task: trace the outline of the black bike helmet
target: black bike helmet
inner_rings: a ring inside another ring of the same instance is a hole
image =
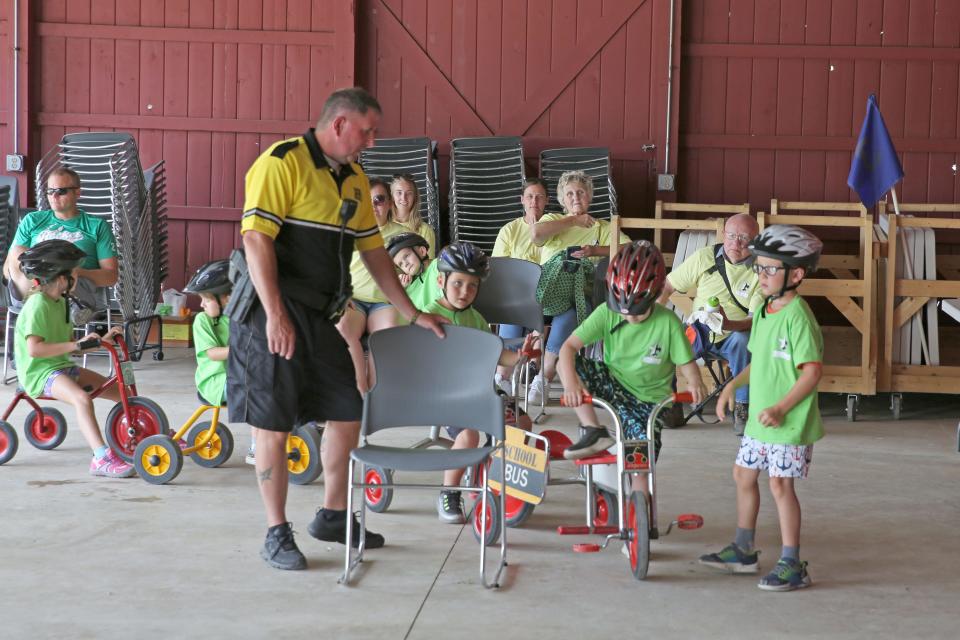
[[[438,272],[445,273],[460,272],[477,276],[482,280],[488,276],[490,270],[488,257],[483,251],[470,242],[462,241],[450,244],[442,250],[438,258]]]
[[[665,264],[660,251],[651,243],[645,240],[638,240],[621,249],[610,263],[606,273],[606,280],[608,291],[607,305],[616,312],[632,315],[642,315],[650,309],[662,292],[666,277]]]
[[[20,269],[27,277],[42,284],[47,284],[61,275],[70,276],[73,270],[81,265],[86,256],[85,252],[69,241],[58,239],[53,239],[41,242],[28,249],[19,256]]]
[[[406,248],[411,248],[422,247],[429,250],[429,244],[426,239],[414,232],[403,232],[389,238],[386,244],[386,248],[391,258],[395,258],[400,251]]]
[[[206,263],[197,270],[184,289],[184,293],[201,294],[206,294],[217,296],[231,293],[232,284],[229,278],[230,261],[226,258]]]

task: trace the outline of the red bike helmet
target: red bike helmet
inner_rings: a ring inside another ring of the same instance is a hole
[[[610,263],[605,278],[608,291],[607,305],[614,311],[630,315],[642,315],[648,311],[662,292],[666,276],[664,261],[660,252],[655,245],[645,240],[638,240],[623,248]]]

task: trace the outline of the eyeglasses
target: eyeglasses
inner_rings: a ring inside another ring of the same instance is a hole
[[[382,194],[378,194],[378,195],[373,196],[372,200],[374,204],[380,204],[384,203],[387,199],[387,196]]]
[[[784,266],[765,266],[757,264],[752,265],[752,269],[754,273],[759,275],[761,272],[765,274],[769,277],[775,276],[777,272],[788,268]]]
[[[58,187],[56,188],[49,188],[45,189],[45,193],[49,196],[56,196],[61,197],[67,195],[71,191],[79,189],[79,187]]]
[[[753,237],[744,234],[740,234],[731,232],[725,232],[724,234],[727,239],[735,241],[741,244],[747,244]]]

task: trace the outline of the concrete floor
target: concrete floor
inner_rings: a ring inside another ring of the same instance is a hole
[[[955,638],[958,621],[960,498],[960,460],[955,440],[960,401],[953,397],[906,396],[902,421],[892,421],[885,396],[864,399],[859,422],[846,422],[840,395],[821,398],[828,434],[817,446],[810,478],[799,485],[804,514],[802,555],[810,564],[813,588],[786,594],[760,592],[755,576],[721,576],[695,563],[696,556],[727,544],[735,526],[735,498],[730,471],[737,444],[729,425],[694,425],[667,433],[658,477],[662,528],[675,513],[699,512],[707,524],[699,531],[679,531],[652,543],[650,574],[644,583],[634,580],[618,546],[599,554],[573,554],[570,539],[556,536],[555,526],[581,520],[583,489],[554,486],[524,528],[509,530],[511,568],[500,591],[486,591],[477,584],[477,545],[470,530],[436,522],[433,493],[399,492],[389,513],[370,515],[371,528],[386,535],[388,547],[370,552],[355,588],[337,586],[344,547],[315,541],[305,531],[322,495],[320,484],[291,488],[288,509],[311,570],[290,573],[269,569],[258,556],[265,524],[251,468],[242,462],[248,427],[232,425],[238,444],[232,460],[223,469],[204,469],[188,461],[174,484],[153,487],[140,480],[94,479],[87,474],[89,451],[75,428],[55,452],[37,451],[22,440],[18,456],[0,469],[4,513],[0,525],[4,551],[0,571],[0,638],[284,638],[329,637],[363,638],[516,637],[579,638],[616,633],[667,638],[711,637]],[[181,424],[194,408],[192,352],[170,348],[163,363],[146,360],[136,365],[141,393],[161,403],[172,423]],[[779,553],[776,511],[764,484],[758,535],[763,570],[771,568]],[[575,422],[570,412],[554,408],[546,425],[573,433]],[[19,430],[27,411],[19,407],[10,420]],[[13,393],[9,386],[0,391],[4,407]],[[111,406],[103,401],[97,413],[103,421]],[[568,463],[557,463],[553,475],[565,475]]]

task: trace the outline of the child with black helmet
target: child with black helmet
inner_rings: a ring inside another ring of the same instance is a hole
[[[441,293],[436,299],[424,308],[423,312],[441,315],[455,325],[469,327],[487,332],[491,331],[489,325],[480,313],[472,307],[482,282],[489,274],[489,261],[485,253],[470,242],[456,242],[444,248],[436,260],[438,274],[436,280]],[[437,507],[438,515],[441,521],[454,524],[462,524],[465,519],[460,491],[443,490],[438,498]],[[453,449],[477,447],[479,443],[479,432],[468,429],[447,429],[454,441]],[[498,364],[514,367],[520,359],[520,353],[529,351],[537,338],[529,334],[519,352],[503,350]],[[465,470],[460,468],[444,471],[444,486],[458,486]]]
[[[80,341],[75,341],[70,320],[68,299],[75,283],[75,272],[87,255],[69,241],[55,239],[38,243],[18,256],[20,268],[32,285],[16,322],[14,343],[19,384],[30,397],[48,396],[74,405],[81,432],[94,453],[89,468],[90,475],[117,478],[131,477],[136,474],[133,466],[123,461],[104,443],[94,410],[93,401],[86,388],[99,388],[107,379],[97,373],[75,365],[69,356],[80,351],[79,342],[92,339],[101,340],[97,333],[89,333]],[[120,393],[114,384],[99,397],[120,401]],[[121,331],[116,326],[102,339],[108,342]]]
[[[568,459],[580,459],[604,451],[616,441],[599,423],[593,405],[581,402],[585,391],[609,402],[617,409],[626,439],[646,440],[648,418],[654,406],[671,394],[674,372],[678,366],[697,403],[706,393],[681,321],[674,313],[656,303],[665,283],[665,265],[660,251],[648,241],[638,240],[622,248],[608,266],[606,277],[608,293],[607,304],[598,306],[561,346],[557,368],[564,386],[564,403],[575,408],[584,432],[580,440],[566,449],[563,455]],[[599,341],[603,342],[603,362],[591,360],[578,354],[583,347]],[[661,423],[655,430],[655,455],[660,449]],[[635,477],[634,488],[646,492],[648,488]]]
[[[758,552],[754,548],[754,535],[759,507],[758,476],[763,469],[768,471],[770,488],[777,506],[783,544],[780,558],[774,567],[757,585],[763,590],[788,591],[809,586],[811,582],[805,563],[799,560],[799,542],[801,511],[793,480],[807,476],[812,457],[813,444],[825,434],[818,406],[817,385],[822,374],[823,341],[820,328],[808,305],[796,291],[805,276],[815,270],[823,245],[810,231],[791,225],[773,225],[764,230],[749,246],[756,259],[753,269],[759,274],[759,283],[766,300],[761,313],[754,315],[749,344],[751,362],[724,390],[718,399],[717,412],[721,419],[732,405],[734,389],[750,382],[750,413],[734,466],[734,479],[737,487],[738,523],[734,541],[719,552],[700,556],[702,564],[734,573],[754,573],[758,571]]]
[[[438,262],[430,258],[428,241],[417,233],[411,232],[403,232],[389,238],[386,242],[386,249],[397,268],[401,271],[399,278],[414,306],[422,310],[441,295],[437,282],[438,270]]]
[[[229,300],[233,285],[229,279],[229,259],[219,259],[207,263],[200,267],[184,288],[184,292],[198,295],[201,300],[202,313],[197,314],[193,323],[194,346],[197,363],[195,381],[200,398],[208,405],[219,405],[224,404],[229,352],[230,319],[222,313]],[[256,436],[252,436],[247,458],[248,464],[253,464]]]

